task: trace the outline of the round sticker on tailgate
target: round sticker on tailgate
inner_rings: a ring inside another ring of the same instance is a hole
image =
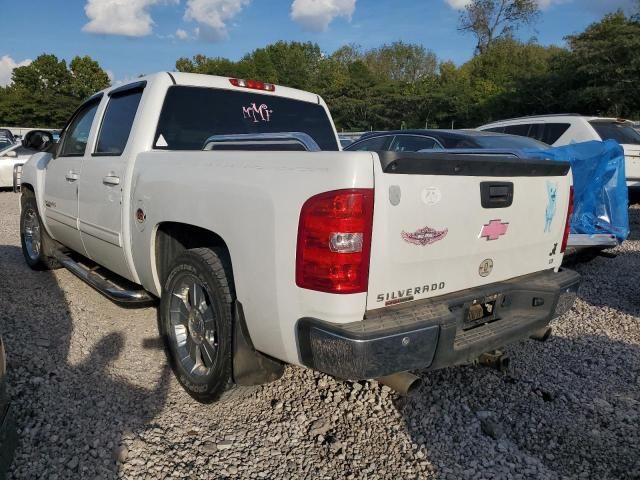
[[[481,262],[481,263],[479,267],[479,275],[483,277],[487,277],[492,272],[493,266],[493,260],[491,259],[486,259]]]
[[[422,200],[426,205],[431,206],[436,204],[440,202],[442,197],[441,190],[437,187],[430,187],[422,189],[421,196]]]

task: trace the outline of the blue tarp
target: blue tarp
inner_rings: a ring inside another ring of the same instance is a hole
[[[574,211],[571,224],[571,233],[582,234],[598,234],[607,233],[615,235],[619,242],[626,240],[629,234],[628,201],[628,191],[626,183],[624,150],[615,140],[608,140],[603,142],[595,141],[580,143],[543,150],[523,150],[525,156],[544,159],[569,161],[572,167],[574,191]]]

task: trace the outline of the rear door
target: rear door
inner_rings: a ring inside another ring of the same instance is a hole
[[[50,161],[47,167],[44,194],[44,214],[47,225],[54,238],[69,248],[80,253],[85,253],[78,225],[78,185],[81,178],[83,160],[88,153],[87,148],[89,141],[95,134],[95,130],[92,126],[101,98],[97,97],[90,100],[79,108],[74,115],[63,135],[56,157]]]
[[[380,152],[380,162],[375,162],[375,204],[367,309],[380,308],[397,303],[437,296],[561,266],[561,251],[569,194],[568,163],[462,155],[451,156],[444,153],[399,154]]]
[[[83,167],[83,173],[79,186],[79,224],[87,254],[92,259],[111,270],[127,278],[131,277],[123,246],[123,226],[122,222],[123,188],[128,160],[127,144],[145,84],[140,82],[110,92],[97,137],[94,150],[85,160]]]

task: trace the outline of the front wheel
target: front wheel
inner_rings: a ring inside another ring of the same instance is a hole
[[[220,400],[225,392],[234,386],[232,379],[232,294],[230,286],[231,278],[230,266],[224,251],[204,247],[184,251],[172,263],[165,282],[161,299],[159,320],[161,333],[165,341],[170,364],[180,384],[195,399],[205,404]]]
[[[23,255],[29,267],[35,270],[46,270],[58,268],[59,264],[51,255],[54,242],[43,227],[37,206],[36,198],[32,192],[28,190],[23,193],[21,201],[20,234]]]

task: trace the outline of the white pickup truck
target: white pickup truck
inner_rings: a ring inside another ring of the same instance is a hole
[[[545,330],[551,320],[572,308],[580,276],[561,267],[570,211],[570,168],[563,162],[466,156],[439,153],[341,152],[336,132],[325,102],[315,94],[250,80],[165,72],[95,94],[81,105],[67,124],[55,153],[37,153],[16,173],[21,185],[21,237],[25,260],[34,270],[63,266],[117,302],[146,303],[159,298],[159,325],[174,372],[185,389],[200,402],[216,401],[233,385],[255,385],[279,378],[286,363],[307,366],[347,380],[382,378],[401,389],[413,383],[409,370],[432,369],[472,362],[485,353]]]

